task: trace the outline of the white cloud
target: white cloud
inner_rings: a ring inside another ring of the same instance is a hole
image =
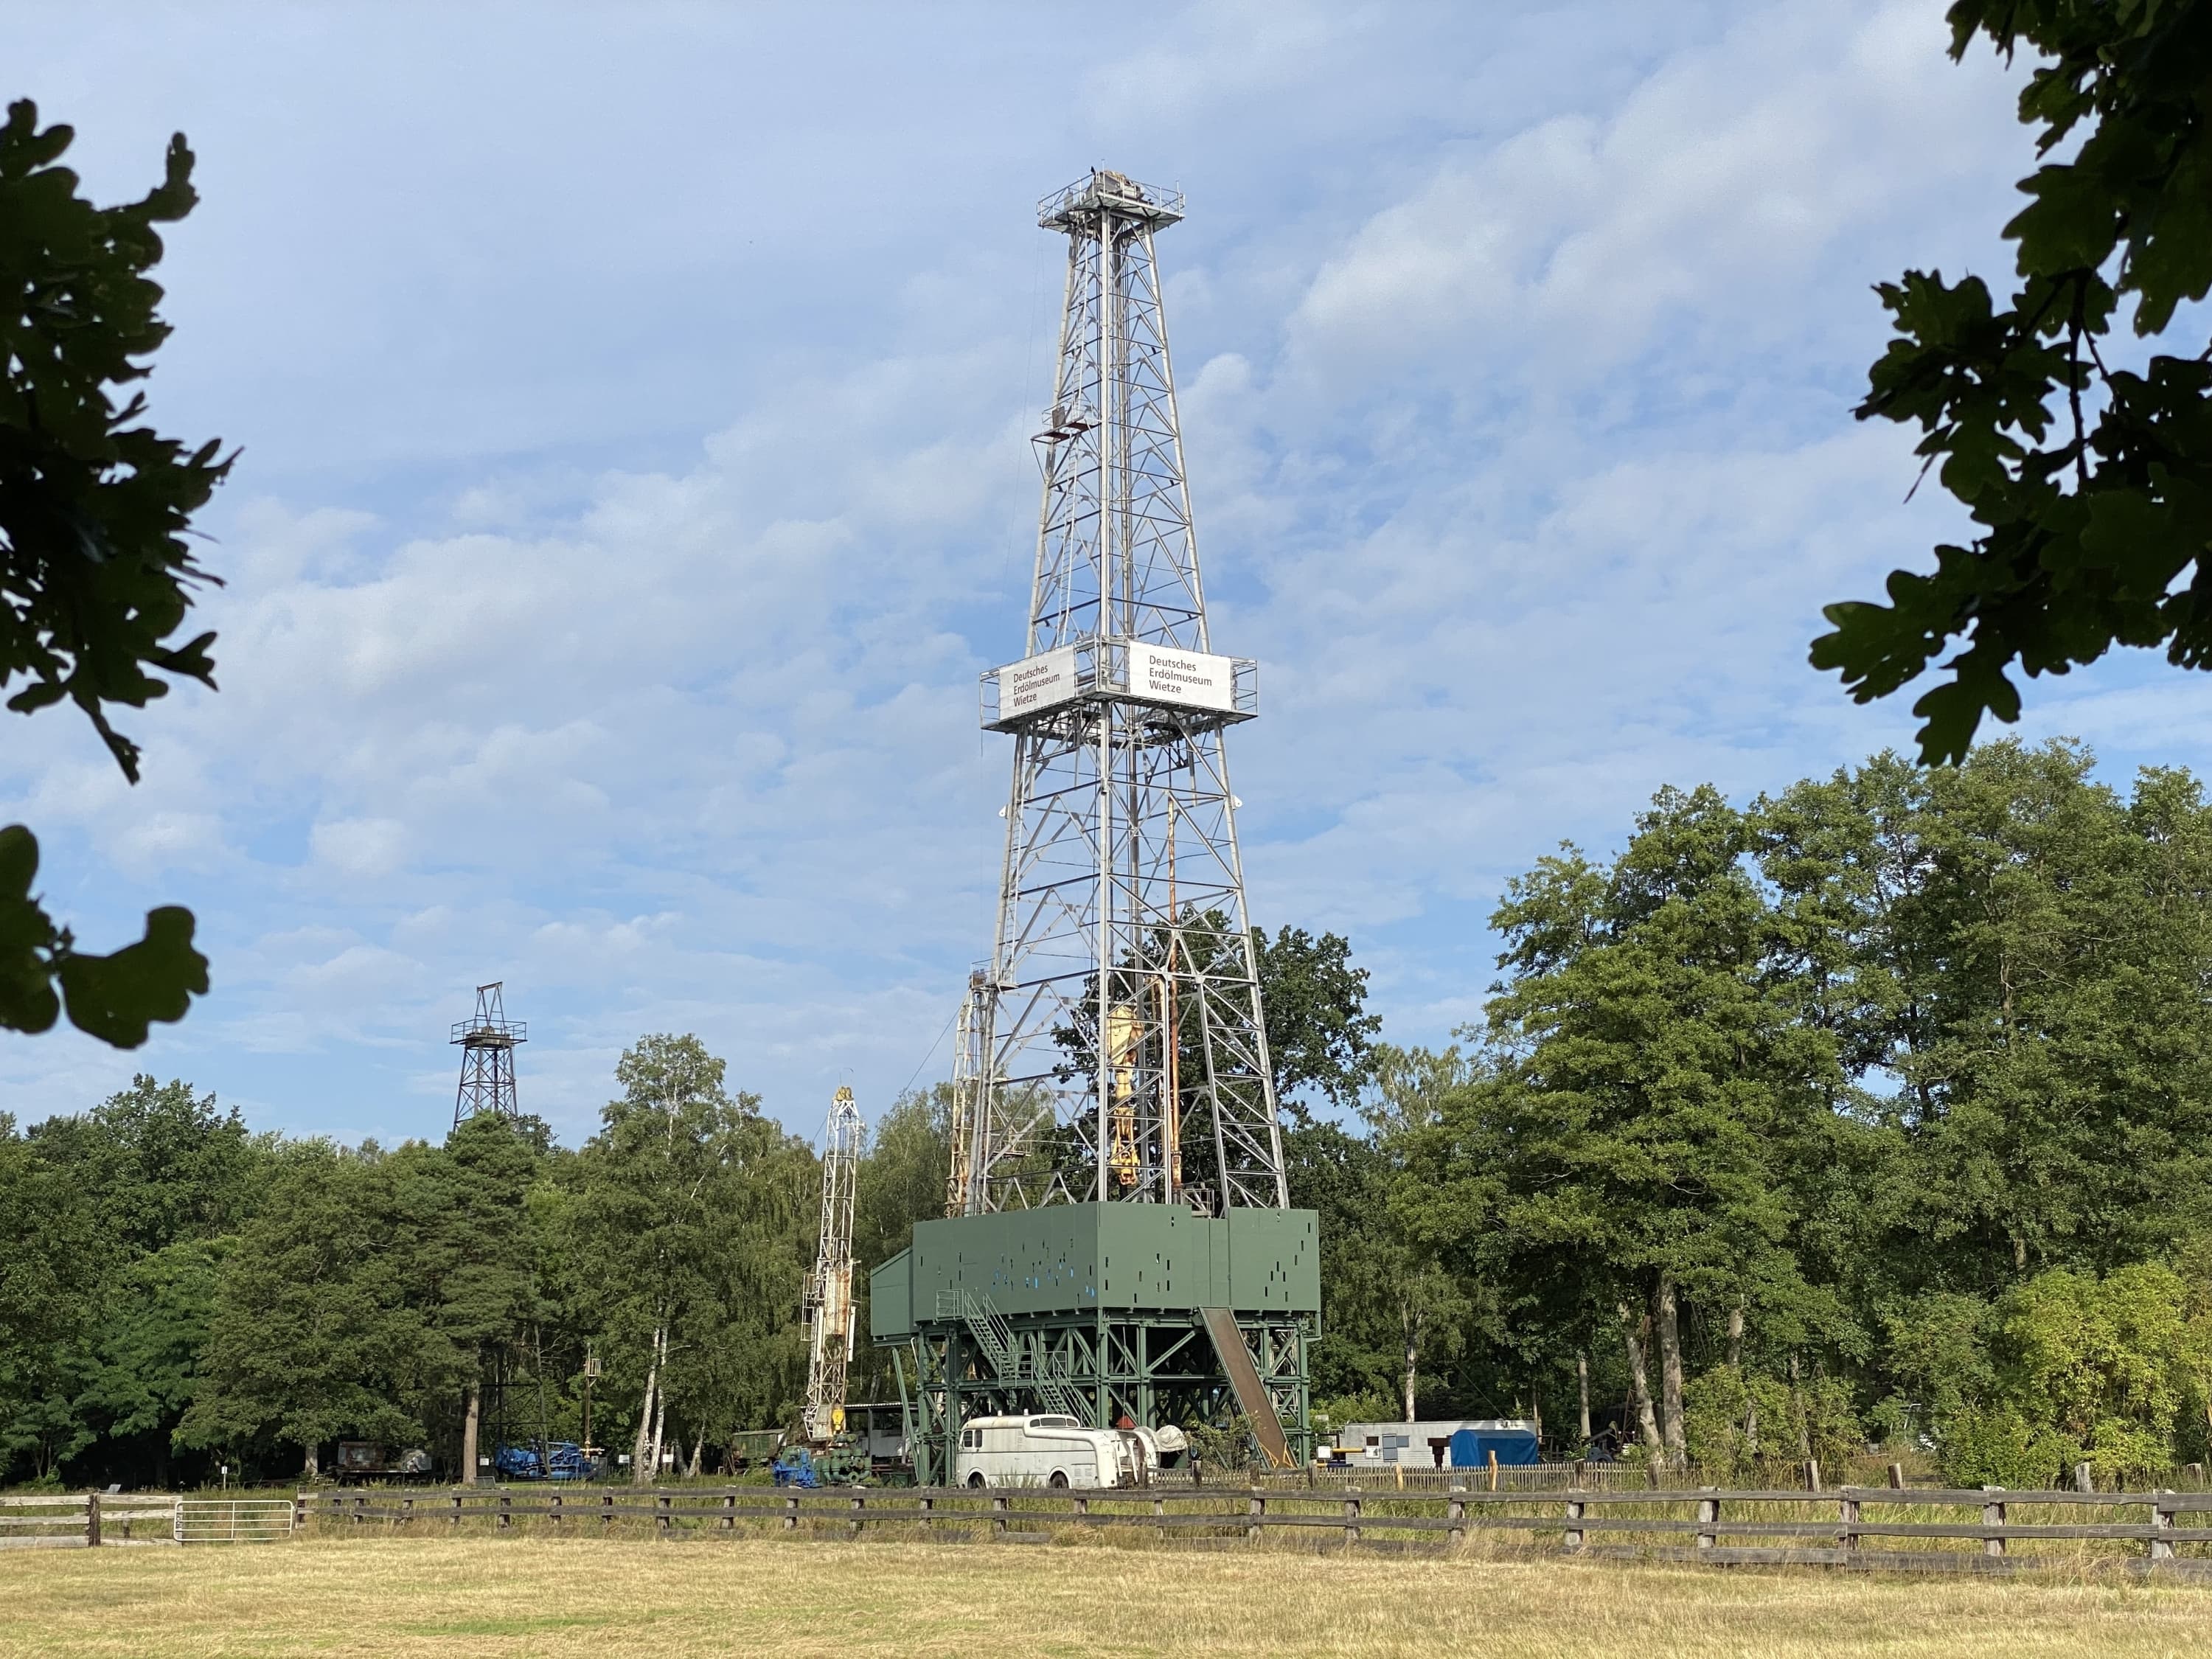
[[[371,878],[388,875],[398,866],[406,849],[407,827],[397,819],[386,817],[333,820],[315,824],[310,833],[310,842],[316,857],[343,876],[353,878]]]
[[[270,1122],[352,1135],[441,1132],[451,1100],[447,1027],[492,977],[530,1028],[523,1097],[572,1138],[590,1130],[616,1054],[645,1030],[697,1030],[787,1121],[811,1133],[829,1089],[848,1076],[878,1107],[927,1054],[988,934],[1007,750],[975,731],[975,673],[1014,650],[1036,499],[1025,435],[1047,380],[1059,255],[1026,217],[1035,197],[1094,160],[1191,186],[1192,219],[1161,238],[1216,638],[1264,660],[1265,715],[1231,739],[1257,919],[1350,931],[1397,1039],[1434,1039],[1474,1012],[1490,975],[1482,920],[1501,882],[1566,835],[1605,846],[1658,783],[1711,779],[1740,793],[1826,769],[1905,732],[1903,710],[1856,711],[1802,665],[1820,606],[1918,556],[1946,520],[1932,491],[1906,508],[1909,438],[1847,418],[1882,325],[1864,286],[1905,264],[1985,259],[2023,154],[1998,72],[1950,66],[1925,7],[1548,8],[1193,6],[1168,13],[1066,90],[1082,25],[1043,13],[884,9],[871,32],[704,12],[580,13],[522,39],[454,15],[396,119],[381,77],[397,46],[369,13],[325,12],[272,45],[247,11],[187,35],[49,38],[46,81],[109,88],[48,112],[135,137],[92,161],[129,188],[172,125],[205,133],[207,210],[172,238],[178,349],[155,388],[163,421],[245,435],[248,454],[210,519],[221,695],[186,691],[133,720],[149,769],[136,792],[67,727],[41,720],[9,750],[0,793],[48,836],[46,878],[94,936],[173,896],[199,909],[217,994],[137,1056],[64,1036],[0,1047],[10,1109],[71,1110],[142,1066],[192,1076]],[[2117,752],[2191,753],[2197,700],[2112,665],[2053,702]],[[582,83],[605,115],[586,131],[556,88]],[[198,66],[185,99],[163,52]]]
[[[1868,234],[1957,179],[1980,179],[2000,132],[1989,118],[2003,95],[1995,74],[1956,69],[1942,54],[1945,28],[1924,6],[1898,3],[1870,14],[1830,7],[1779,7],[1753,13],[1718,40],[1672,55],[1612,111],[1560,114],[1439,169],[1416,194],[1377,213],[1317,276],[1291,321],[1296,353],[1328,369],[1332,384],[1425,356],[1436,368],[1463,368],[1467,358],[1581,379],[1629,362],[1670,325],[1729,355],[1820,320],[1772,303],[1783,288],[1816,281],[1828,255],[1854,256]]]

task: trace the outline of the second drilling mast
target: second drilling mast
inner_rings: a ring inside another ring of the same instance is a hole
[[[852,1089],[842,1085],[836,1091],[826,1124],[823,1156],[822,1206],[817,1261],[808,1286],[803,1315],[810,1334],[809,1373],[801,1425],[805,1439],[812,1447],[828,1447],[843,1437],[848,1376],[854,1332],[853,1223],[861,1124]]]

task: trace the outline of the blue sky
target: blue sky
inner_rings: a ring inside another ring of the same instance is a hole
[[[143,191],[173,128],[191,138],[204,204],[168,241],[170,343],[149,390],[164,430],[245,446],[205,520],[221,695],[186,690],[128,723],[149,755],[136,791],[61,714],[9,728],[0,811],[42,834],[46,896],[97,949],[169,900],[198,911],[216,990],[185,1022],[127,1055],[71,1034],[0,1042],[0,1107],[26,1119],[83,1109],[142,1069],[211,1087],[258,1126],[355,1139],[443,1133],[457,1070],[445,1033],[493,976],[530,1028],[522,1097],[573,1142],[592,1127],[620,1048],[646,1030],[696,1030],[775,1115],[811,1135],[839,1081],[873,1109],[948,1063],[939,1036],[989,932],[1007,749],[974,725],[976,672],[1016,655],[1036,498],[1026,437],[1048,390],[1061,249],[1034,224],[1035,199],[1095,164],[1185,189],[1191,217],[1160,239],[1200,542],[1221,647],[1261,659],[1266,714],[1231,738],[1255,918],[1348,933],[1394,1041],[1435,1043],[1477,1012],[1494,969],[1485,921],[1503,882],[1565,837],[1605,848],[1659,785],[1711,781],[1741,798],[1905,740],[1905,708],[1857,709],[1802,660],[1823,601],[1864,594],[1958,526],[1937,491],[1907,503],[1912,435],[1848,416],[1887,331],[1869,285],[1912,264],[2004,272],[1995,231],[2031,158],[1999,65],[1948,62],[1939,5],[1133,5],[1104,36],[1091,14],[1018,5],[17,8],[9,17],[11,89],[81,130],[73,160],[104,199]],[[2209,684],[2137,654],[2033,690],[2027,732],[2088,738],[2116,782],[2148,761],[2203,766]]]

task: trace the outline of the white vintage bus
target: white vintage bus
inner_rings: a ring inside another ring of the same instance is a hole
[[[1155,1437],[1145,1430],[1098,1430],[1085,1427],[1074,1417],[1055,1414],[981,1417],[963,1426],[955,1462],[955,1482],[972,1487],[1030,1486],[1104,1488],[1148,1485],[1160,1459]]]

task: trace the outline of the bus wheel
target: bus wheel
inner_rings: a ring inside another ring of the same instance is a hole
[[[1065,1472],[1054,1470],[1049,1479],[1049,1486],[1055,1489],[1066,1489],[1070,1483]]]

